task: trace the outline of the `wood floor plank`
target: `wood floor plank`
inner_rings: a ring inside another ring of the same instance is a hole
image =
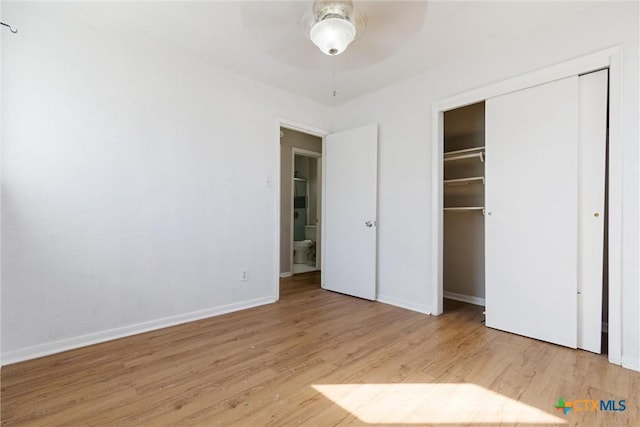
[[[640,374],[609,364],[604,356],[569,349],[484,327],[481,307],[445,300],[445,315],[434,317],[379,303],[353,298],[319,289],[319,273],[309,273],[282,280],[280,302],[2,367],[1,421],[3,426],[112,426],[248,426],[321,426],[419,423],[424,424],[540,425],[551,420],[558,425],[640,425]],[[567,400],[626,400],[626,411],[570,411],[566,416],[554,407],[559,396]],[[483,407],[459,408],[463,392],[485,403]],[[389,392],[398,393],[414,390],[404,401],[395,402]]]

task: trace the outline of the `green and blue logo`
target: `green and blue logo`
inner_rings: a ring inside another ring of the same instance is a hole
[[[558,400],[558,402],[554,407],[559,410],[563,411],[565,417],[572,408],[573,410],[573,406],[572,402],[565,402],[565,401],[561,396]]]
[[[618,412],[622,412],[626,410],[626,400],[599,400],[585,399],[569,401],[565,401],[562,397],[560,397],[554,407],[560,411],[562,411],[565,416],[572,410],[576,412],[597,412],[601,411]]]

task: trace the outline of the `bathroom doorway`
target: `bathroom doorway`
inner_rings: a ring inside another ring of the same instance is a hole
[[[281,206],[280,213],[281,217],[280,238],[280,277],[289,277],[295,274],[310,272],[320,270],[321,260],[321,247],[322,154],[322,138],[295,130],[281,127],[280,132],[281,158]]]
[[[320,264],[318,230],[320,219],[321,165],[320,153],[311,152],[304,150],[293,148],[293,164],[292,203],[293,207],[292,216],[293,235],[292,248],[292,274],[304,273],[319,270]]]

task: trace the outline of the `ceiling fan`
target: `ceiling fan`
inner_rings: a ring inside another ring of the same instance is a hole
[[[364,16],[359,13],[355,8],[352,0],[315,0],[311,9],[303,16],[303,29],[312,42],[325,54],[333,56],[341,54],[356,38],[361,35],[364,29]]]
[[[252,43],[259,48],[260,53],[296,69],[301,69],[313,72],[326,71],[333,67],[338,71],[354,70],[378,63],[396,54],[420,29],[424,23],[427,1],[379,0],[288,0],[286,1],[253,1],[239,2],[243,33],[249,36]],[[327,45],[318,49],[311,38],[311,32],[314,28],[314,37],[320,34],[325,21],[338,24],[347,29],[347,42],[342,45]],[[336,61],[327,61],[327,55]],[[351,40],[353,31],[352,25],[355,29],[355,34]],[[330,52],[331,48],[336,49],[335,53]]]

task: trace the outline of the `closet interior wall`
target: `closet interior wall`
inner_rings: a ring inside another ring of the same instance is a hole
[[[443,282],[444,297],[484,305],[485,295],[484,214],[484,156],[485,134],[485,106],[483,102],[444,112],[444,189]]]

